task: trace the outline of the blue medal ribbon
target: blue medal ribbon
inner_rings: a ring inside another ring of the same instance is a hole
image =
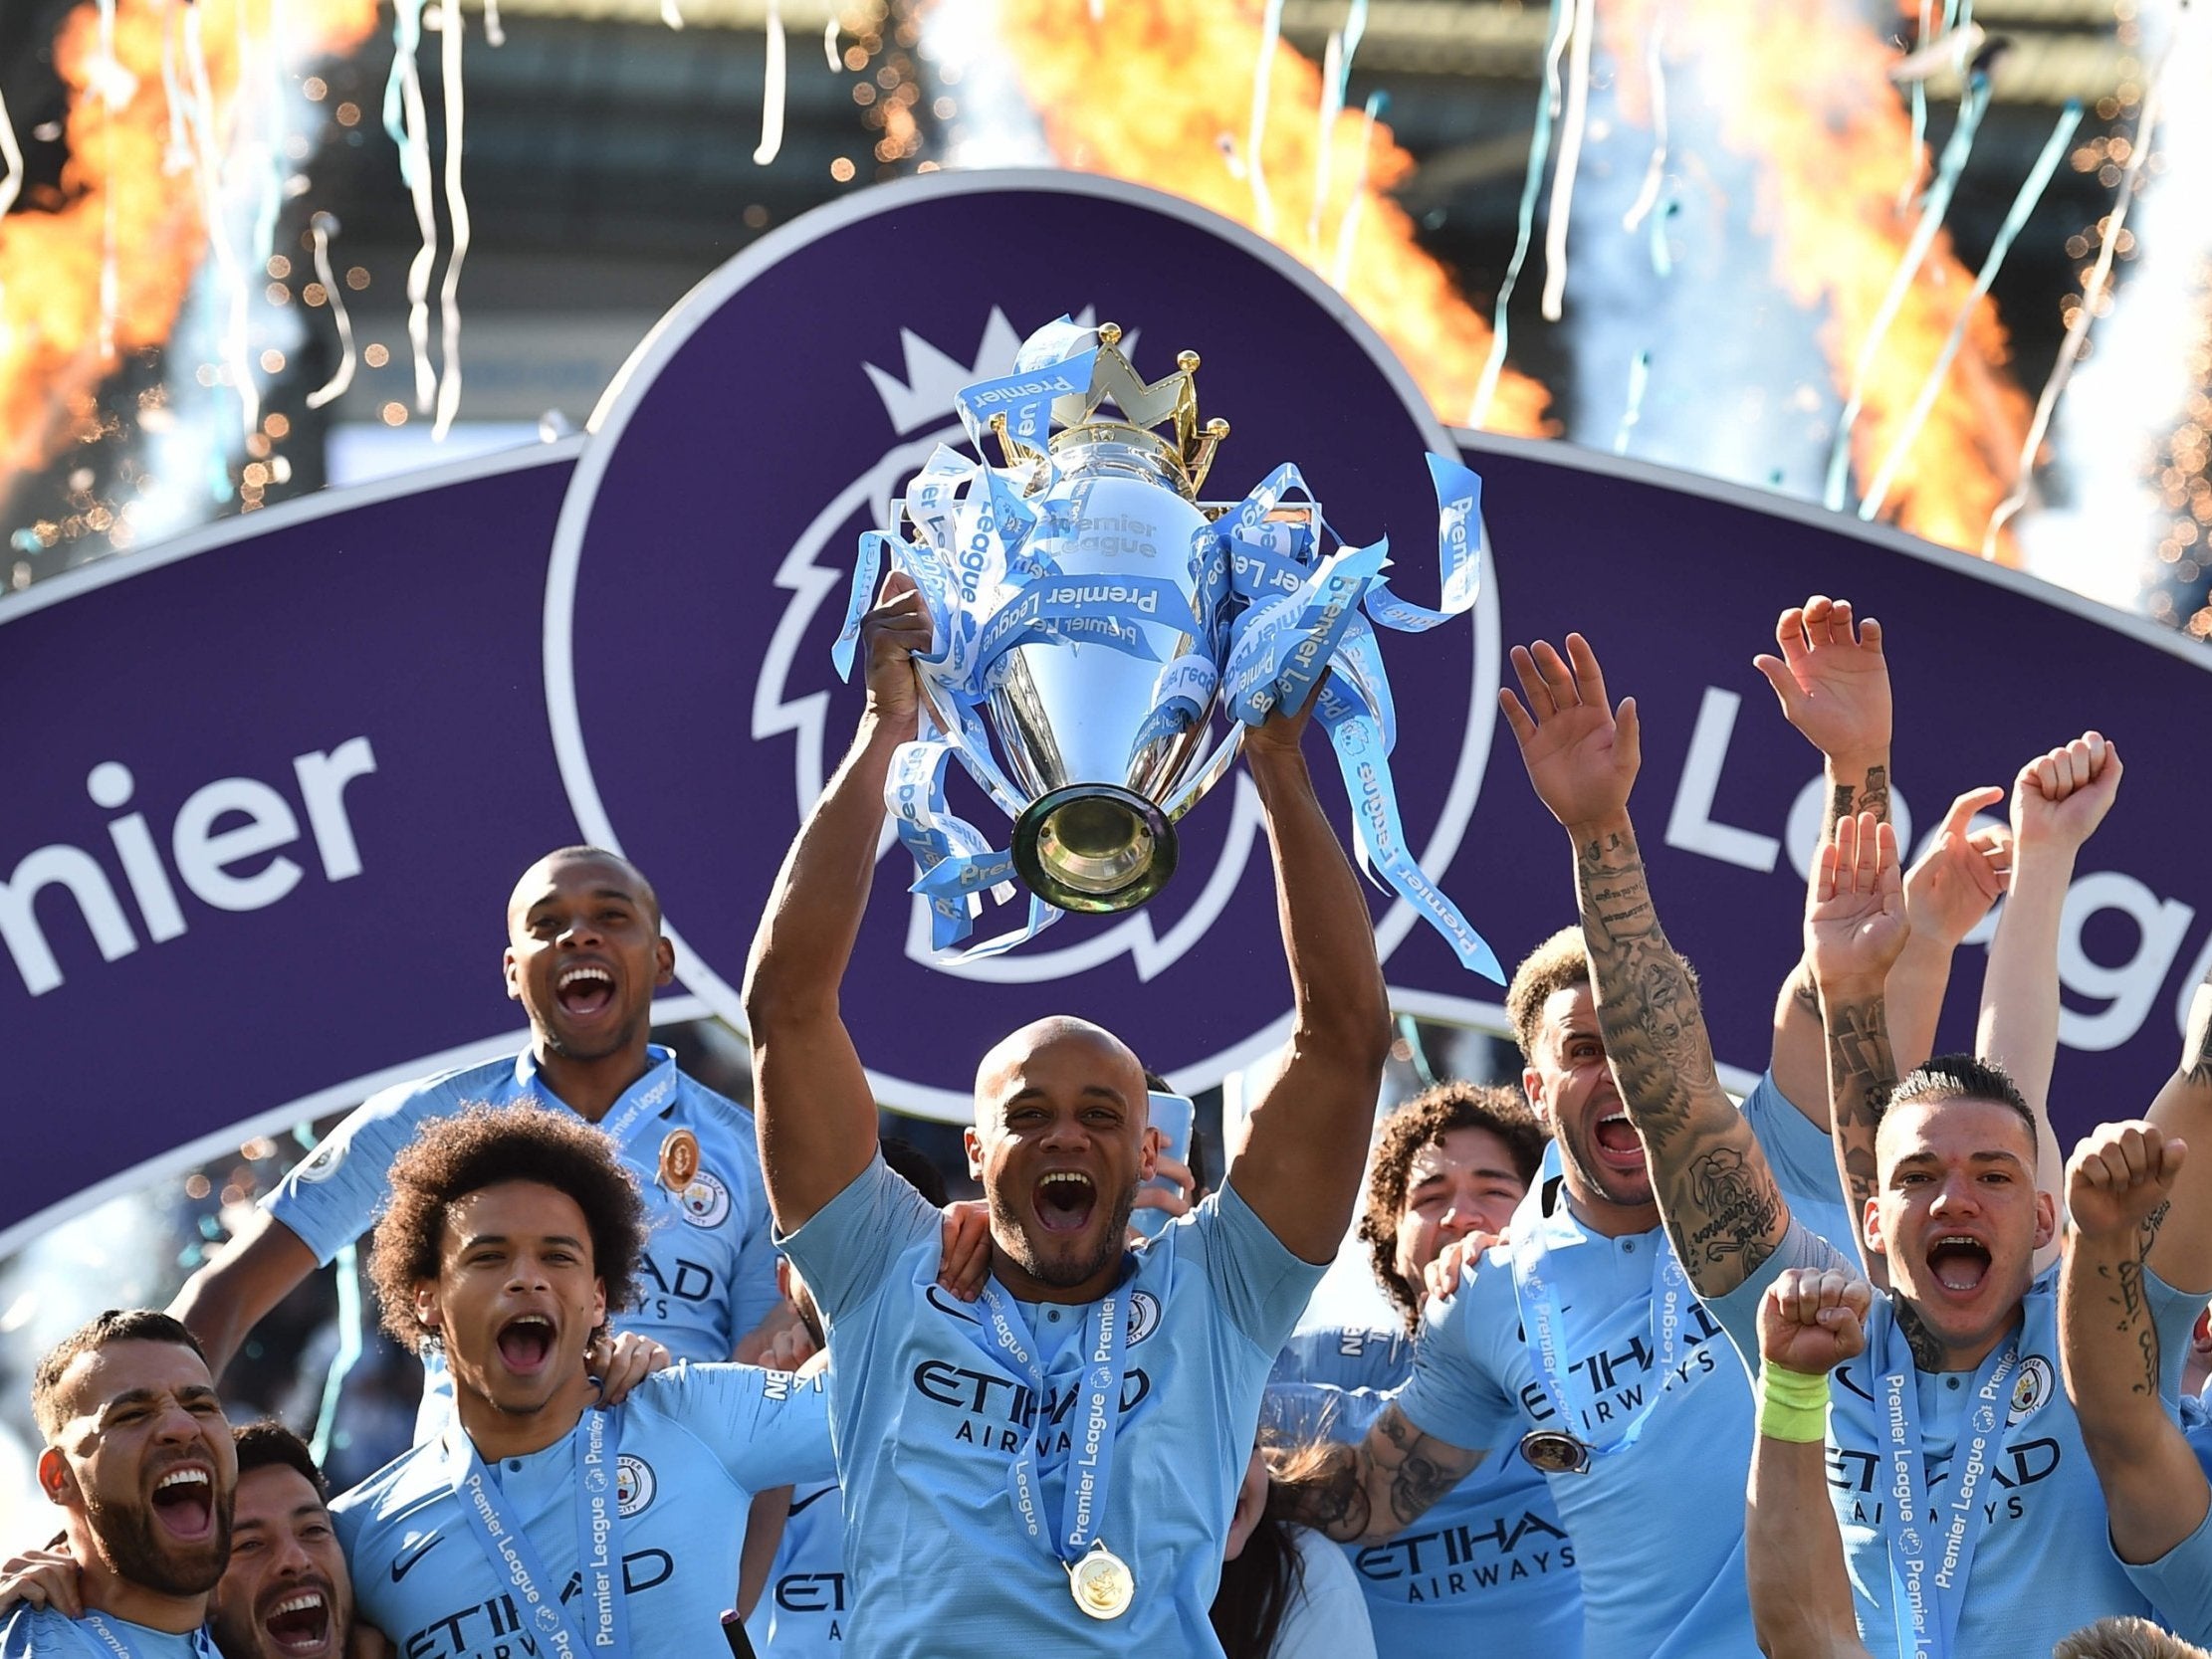
[[[498,1483],[455,1418],[448,1426],[443,1448],[455,1497],[503,1588],[512,1591],[537,1640],[560,1659],[578,1659],[595,1650],[627,1659],[629,1647],[620,1545],[621,1525],[617,1495],[618,1426],[609,1411],[587,1411],[579,1427],[575,1513],[581,1593],[581,1624],[560,1604],[560,1584],[548,1573],[522,1529],[508,1518]]]
[[[76,1624],[77,1632],[89,1650],[98,1655],[104,1654],[115,1659],[136,1659],[135,1652],[106,1616],[97,1611],[88,1610]],[[220,1659],[206,1629],[191,1631],[189,1640],[196,1659]]]
[[[1944,1491],[1931,1494],[1925,1478],[1923,1438],[1918,1420],[1917,1367],[1892,1310],[1877,1316],[1869,1348],[1881,1417],[1878,1427],[1884,1481],[1882,1496],[1898,1659],[1950,1659],[1971,1566],[1988,1516],[1979,1498],[1980,1486],[1991,1465],[1992,1440],[2001,1443],[2006,1417],[2006,1387],[2019,1361],[2020,1336],[2017,1332],[1982,1361],[1975,1374],[1963,1455],[1955,1448]],[[1922,1524],[1938,1527],[1932,1549]]]
[[[1650,1304],[1657,1386],[1651,1386],[1617,1438],[1603,1445],[1590,1444],[1579,1431],[1583,1421],[1568,1405],[1566,1367],[1559,1362],[1564,1317],[1556,1293],[1542,1271],[1543,1243],[1540,1220],[1532,1216],[1532,1223],[1511,1246],[1512,1280],[1537,1385],[1565,1430],[1586,1446],[1591,1460],[1617,1455],[1632,1448],[1676,1380],[1682,1317],[1693,1292],[1670,1242],[1661,1235],[1654,1255]]]
[[[1029,1543],[1061,1563],[1071,1565],[1096,1542],[1110,1496],[1131,1297],[1119,1287],[1090,1308],[1080,1345],[1071,1345],[1054,1364],[1053,1373],[1077,1394],[1069,1451],[1056,1460],[1047,1452],[1052,1426],[1047,1373],[1031,1334],[1010,1297],[995,1278],[986,1282],[982,1297],[983,1319],[972,1338],[989,1357],[1012,1370],[1027,1384],[1032,1423],[1023,1451],[1008,1464],[1006,1479],[1009,1501]],[[1058,1525],[1047,1520],[1043,1487],[1050,1463],[1057,1461],[1063,1479]]]
[[[626,1093],[613,1112],[597,1126],[619,1149],[626,1150],[644,1129],[659,1118],[675,1095],[679,1076],[674,1057],[670,1055],[660,1061]]]

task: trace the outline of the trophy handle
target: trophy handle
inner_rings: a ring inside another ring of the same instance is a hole
[[[1162,809],[1171,822],[1178,820],[1218,783],[1229,768],[1240,750],[1244,727],[1242,723],[1230,720],[1227,730],[1184,784],[1162,802]]]

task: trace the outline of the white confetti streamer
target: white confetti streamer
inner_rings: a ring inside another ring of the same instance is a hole
[[[661,0],[661,18],[665,25],[672,30],[682,30],[686,25],[677,4],[677,0]]]
[[[1356,243],[1356,232],[1366,192],[1374,130],[1386,97],[1378,91],[1367,100],[1360,153],[1360,168],[1339,229],[1331,276],[1331,284],[1341,293],[1348,280]]]
[[[25,172],[24,157],[6,105],[4,95],[0,95],[0,216],[4,216],[11,208],[20,191]]]
[[[103,192],[102,262],[99,283],[98,346],[104,361],[114,357],[114,327],[118,307],[117,261],[117,214],[115,181],[111,178]],[[100,82],[105,136],[112,143],[118,87],[118,73],[115,55],[115,0],[99,0],[99,30],[102,67]]]
[[[1895,477],[1931,412],[1943,382],[1963,342],[1976,306],[1989,291],[2014,240],[2047,187],[2051,177],[2081,121],[2082,111],[2078,104],[2068,104],[2022,186],[1907,416],[1876,474],[1858,511],[1862,519],[1873,520],[1883,507]]]
[[[399,0],[395,20],[395,75],[399,97],[401,168],[415,214],[420,242],[407,272],[408,331],[412,355],[417,413],[430,413],[435,403],[436,377],[431,361],[429,339],[429,290],[437,253],[437,234],[427,132],[427,118],[417,58],[420,36],[421,0]],[[392,103],[387,98],[387,124]]]
[[[306,406],[312,409],[320,409],[342,395],[353,379],[356,366],[356,352],[349,317],[330,256],[330,239],[338,230],[338,221],[329,212],[318,212],[311,222],[316,270],[328,296],[341,349],[340,359],[336,369],[326,384],[306,397]]]
[[[499,0],[484,0],[484,20],[486,39],[489,46],[495,48],[504,47],[506,39],[499,9]]]
[[[244,435],[250,439],[259,429],[259,391],[247,349],[248,284],[234,248],[223,209],[220,162],[213,129],[213,102],[201,34],[200,10],[196,5],[185,7],[183,40],[190,95],[187,101],[187,126],[193,142],[194,171],[205,225],[222,284],[228,295],[227,318],[222,333],[222,352],[240,402]]]
[[[1517,213],[1516,241],[1494,304],[1491,347],[1463,424],[1476,429],[1482,426],[1499,383],[1508,346],[1511,300],[1532,241],[1535,202],[1541,186],[1549,153],[1551,127],[1562,104],[1561,65],[1572,31],[1573,10],[1566,0],[1552,0],[1551,28],[1544,58],[1544,96],[1539,102]]]
[[[1307,238],[1310,246],[1318,251],[1321,237],[1321,220],[1331,181],[1332,137],[1336,119],[1342,108],[1343,78],[1342,74],[1343,38],[1339,32],[1330,32],[1325,47],[1317,130],[1315,183],[1307,227]]]
[[[1668,148],[1668,124],[1665,76],[1662,52],[1668,14],[1664,9],[1657,15],[1647,45],[1646,68],[1653,122],[1654,146],[1639,195],[1622,221],[1624,231],[1634,233],[1657,204],[1661,191]]]
[[[453,238],[440,298],[442,333],[442,358],[432,436],[434,442],[444,441],[456,415],[462,387],[461,344],[461,312],[458,297],[459,282],[471,239],[471,220],[463,185],[465,107],[462,73],[465,26],[457,0],[445,0],[442,12],[441,45],[441,77],[445,118],[444,188]]]
[[[2025,506],[2033,487],[2035,463],[2059,401],[2086,346],[2091,326],[2103,301],[2129,210],[2155,135],[2167,64],[2172,60],[2170,40],[2147,87],[2131,146],[2111,208],[2102,220],[2098,258],[2084,284],[2082,297],[2039,398],[2017,461],[2017,481],[2013,492],[1994,510],[1981,548],[1984,558],[1994,558],[2003,526]]]
[[[1541,312],[1547,320],[1558,321],[1563,313],[1563,297],[1568,274],[1568,236],[1576,174],[1587,117],[1592,40],[1595,33],[1595,0],[1576,0],[1566,102],[1546,229],[1546,279],[1541,300]]]
[[[786,73],[786,40],[777,0],[769,0],[766,21],[766,51],[762,138],[753,155],[756,165],[768,165],[775,159],[783,139]]]
[[[177,6],[162,22],[161,78],[168,117],[168,135],[163,157],[163,172],[171,176],[190,166],[190,150],[184,115],[185,93],[181,85],[177,66],[178,40],[183,25],[182,8]]]
[[[843,67],[838,47],[839,27],[837,20],[833,15],[824,27],[823,44],[827,67],[832,74],[841,71]]]
[[[1264,176],[1262,153],[1273,57],[1279,40],[1282,0],[1265,0],[1260,44],[1255,65],[1253,93],[1244,155],[1246,174],[1252,193],[1258,226],[1263,236],[1274,237],[1274,209]]]

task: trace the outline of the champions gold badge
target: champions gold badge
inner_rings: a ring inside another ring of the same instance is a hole
[[[1086,1555],[1068,1566],[1072,1596],[1079,1609],[1095,1619],[1110,1620],[1122,1616],[1132,1604],[1135,1584],[1133,1572],[1128,1565],[1099,1543],[1094,1543]]]
[[[700,1146],[696,1137],[689,1129],[677,1129],[666,1137],[659,1149],[658,1178],[660,1185],[681,1196],[697,1178],[700,1166]]]

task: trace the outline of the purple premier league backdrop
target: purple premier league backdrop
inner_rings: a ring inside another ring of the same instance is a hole
[[[1343,535],[1390,534],[1403,592],[1434,593],[1435,509],[1421,452],[1449,443],[1385,350],[1326,288],[1246,234],[1168,197],[1074,175],[945,175],[865,192],[765,239],[690,298],[641,350],[582,440],[284,509],[0,601],[0,1039],[14,1177],[0,1201],[0,1245],[146,1164],[347,1105],[373,1085],[512,1044],[522,1024],[499,982],[504,894],[535,854],[579,837],[618,844],[662,889],[688,1001],[734,1020],[746,944],[783,848],[848,736],[861,700],[827,666],[855,541],[952,425],[953,390],[1005,367],[1020,335],[1062,311],[1124,324],[1142,372],[1199,349],[1201,409],[1233,425],[1206,495],[1233,501],[1279,460],[1298,461]],[[2189,643],[2025,580],[1809,508],[1558,446],[1464,438],[1485,487],[1487,586],[1472,620],[1384,643],[1399,702],[1398,783],[1409,837],[1508,964],[1574,914],[1565,839],[1531,795],[1494,706],[1503,643],[1584,630],[1645,714],[1645,771],[1634,801],[1669,933],[1702,970],[1719,1056],[1741,1082],[1763,1064],[1773,992],[1795,955],[1803,855],[1818,827],[1817,763],[1750,665],[1783,606],[1816,591],[1847,595],[1886,623],[1898,701],[1895,782],[1915,845],[1955,795],[2094,724],[2130,762],[2119,804],[2081,861],[2062,947],[2066,1013],[2055,1105],[2065,1131],[2141,1108],[2174,1058],[2178,1008],[2209,953],[2200,861],[2187,850],[2192,767],[2212,686]],[[1248,788],[1227,782],[1191,814],[1176,883],[1134,917],[1069,920],[1013,955],[951,973],[929,963],[904,852],[888,846],[844,1005],[885,1100],[959,1116],[975,1057],[1013,1023],[1058,1008],[1098,1017],[1193,1089],[1251,1059],[1279,1034],[1288,995]],[[1500,994],[1378,893],[1374,911],[1401,1008],[1496,1026]],[[1983,953],[1969,944],[1954,976],[1945,1041],[1968,1042]],[[1314,771],[1342,830],[1342,787],[1317,736]],[[959,801],[990,834],[1003,826],[973,796]]]

